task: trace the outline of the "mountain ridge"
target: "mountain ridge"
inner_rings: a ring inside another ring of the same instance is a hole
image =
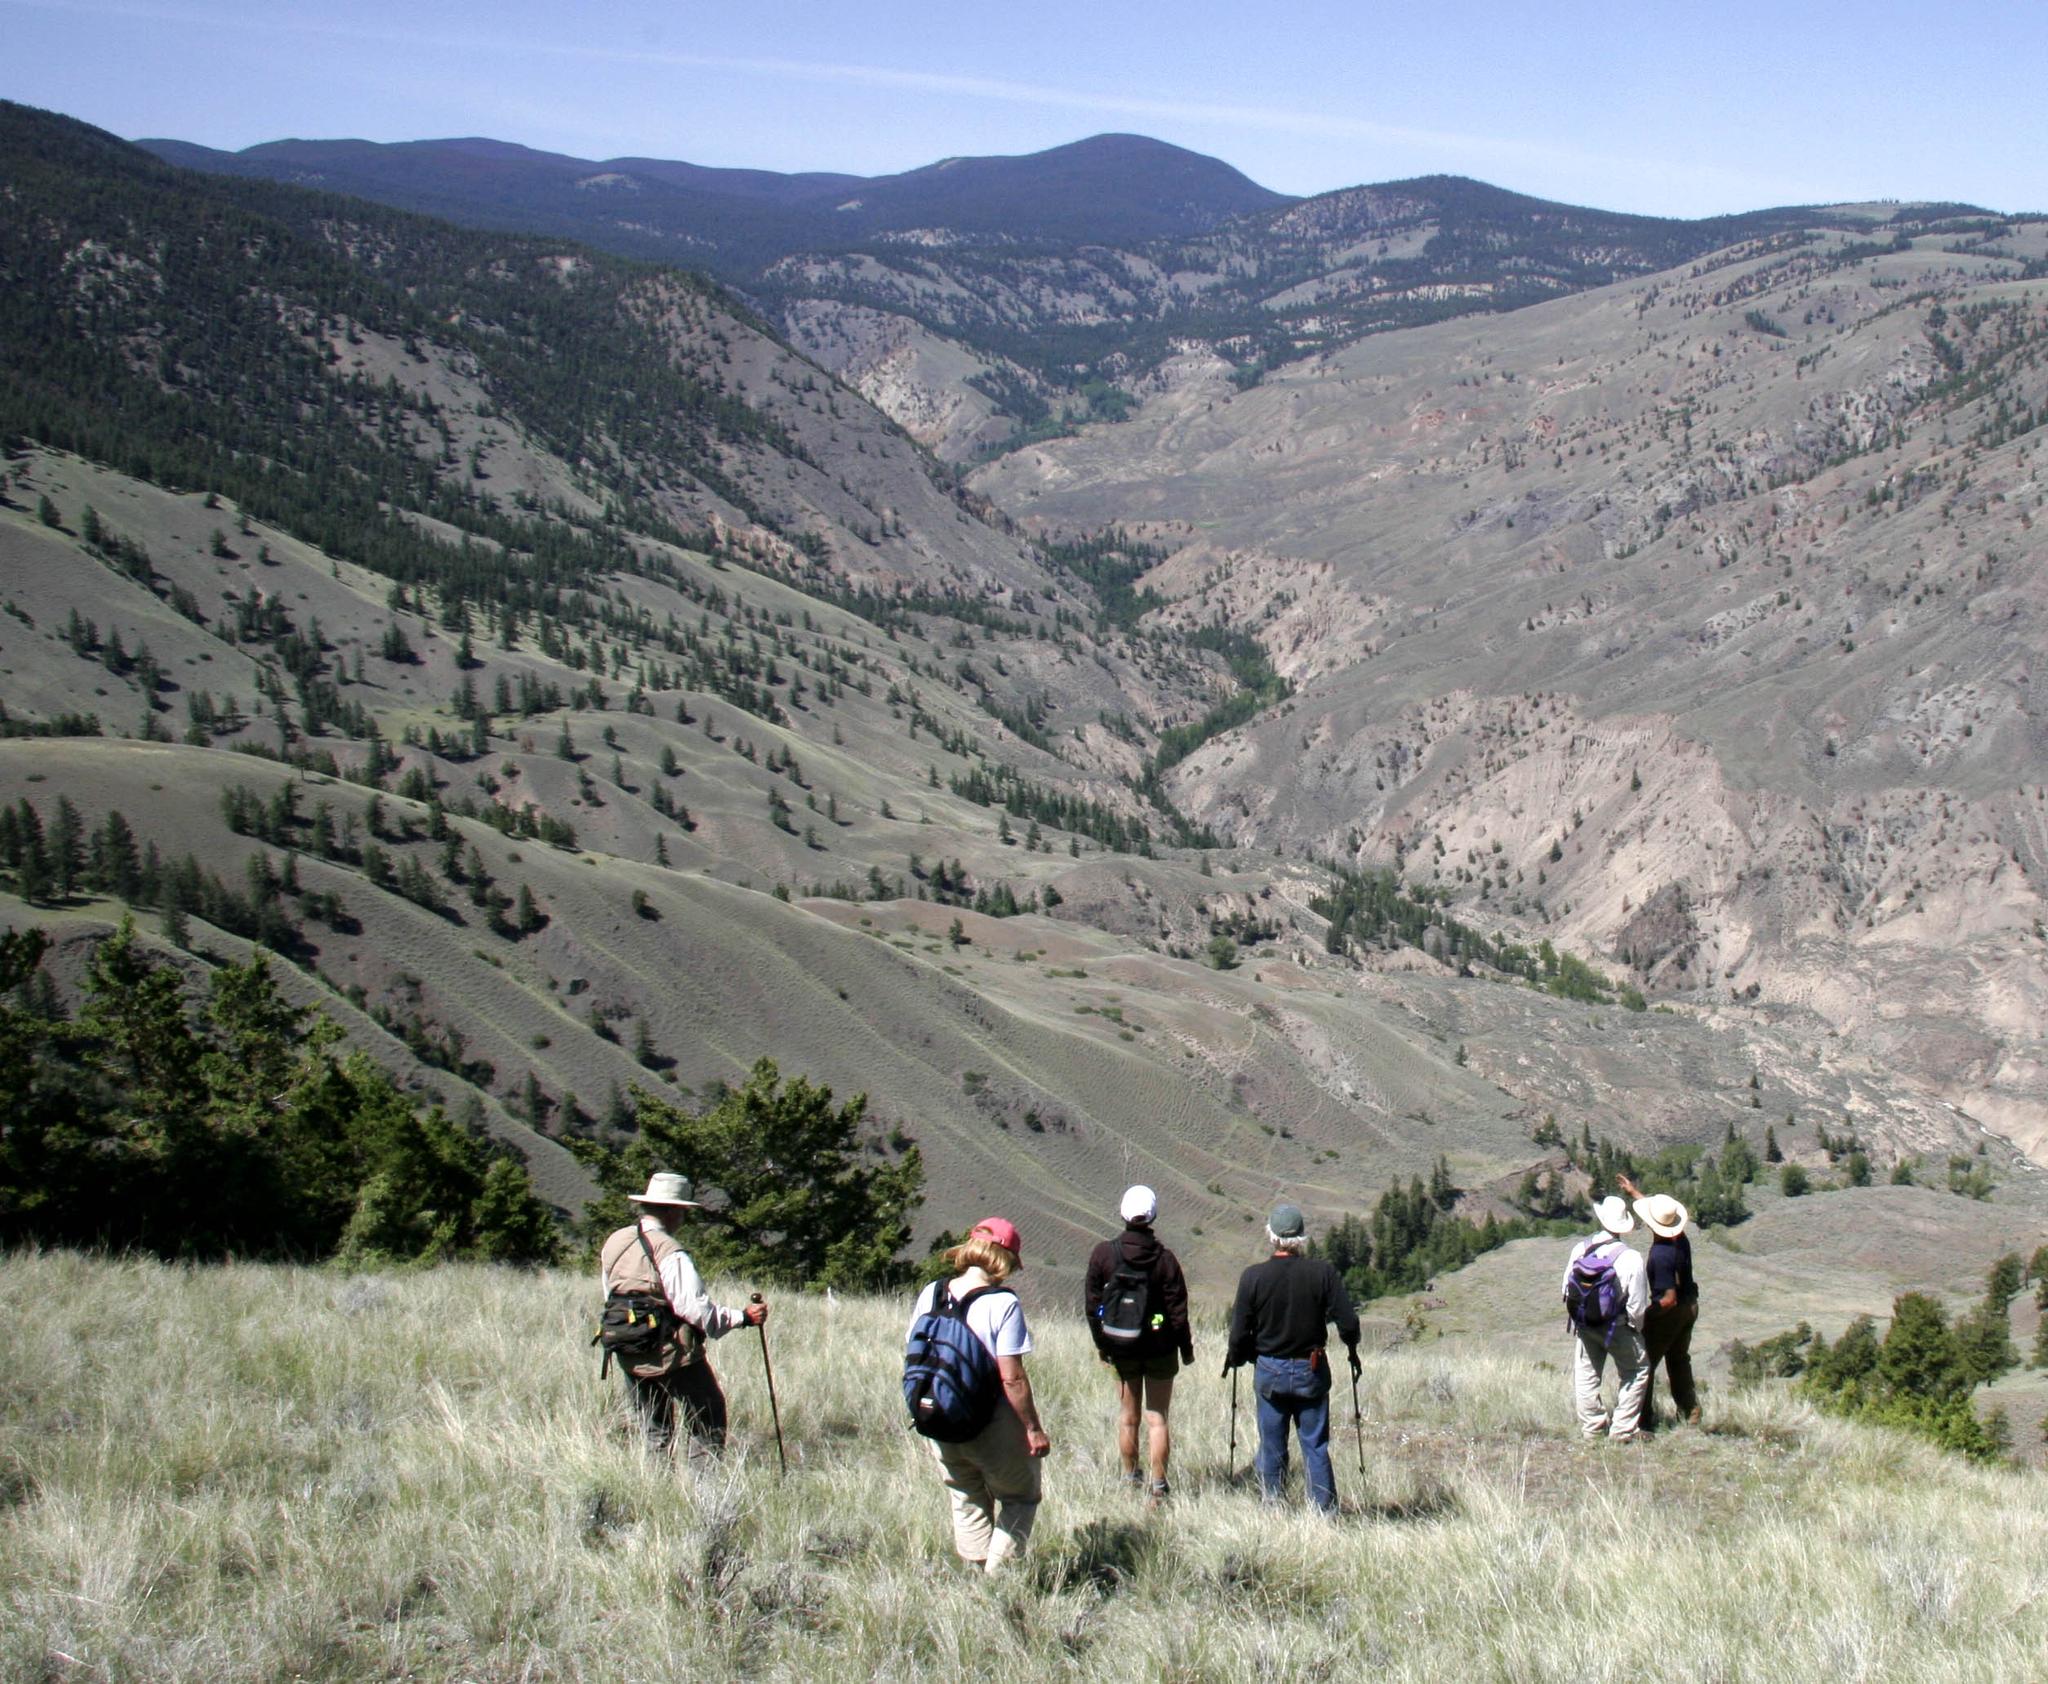
[[[708,269],[739,288],[805,352],[850,382],[942,457],[959,462],[1120,414],[1177,348],[1198,341],[1230,362],[1241,381],[1374,333],[1474,312],[1496,312],[1673,266],[1749,240],[1802,238],[1801,231],[1978,216],[1962,206],[1792,207],[1701,219],[1659,218],[1557,204],[1459,176],[1433,175],[1294,198],[1263,190],[1223,163],[1142,136],[1101,135],[1025,156],[947,159],[888,177],[788,176],[621,159],[598,164],[486,142],[276,143],[237,154],[197,154],[181,143],[145,142],[182,163],[345,190],[474,225],[577,237],[622,254]]]
[[[456,202],[479,166],[488,167],[498,187],[516,170],[575,186],[602,177],[638,178],[684,194],[669,207],[673,214],[704,213],[714,204],[766,204],[778,213],[763,225],[768,240],[832,246],[913,229],[931,221],[1010,238],[1114,242],[1201,231],[1234,214],[1292,203],[1219,161],[1141,136],[1104,134],[1025,155],[957,156],[878,177],[824,171],[787,173],[636,157],[588,160],[481,137],[401,142],[278,140],[227,152],[177,140],[145,139],[134,144],[183,167],[276,179],[379,197],[403,190],[435,203]],[[719,264],[730,279],[750,274],[753,260],[742,250],[735,265]],[[626,240],[641,257],[667,247]],[[595,225],[551,229],[562,234],[603,232]],[[723,254],[714,239],[704,254],[716,264]],[[550,202],[549,214],[567,215],[568,206]]]

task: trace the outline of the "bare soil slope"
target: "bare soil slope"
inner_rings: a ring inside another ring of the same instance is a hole
[[[1014,514],[1059,526],[1140,519],[1175,554],[1145,581],[1185,624],[1219,616],[1254,630],[1299,693],[1249,726],[1191,753],[1170,775],[1176,801],[1241,842],[1379,863],[1448,890],[1465,909],[1634,965],[1647,983],[1700,1001],[1746,999],[1838,1032],[2038,1149],[2048,1138],[2039,1011],[2048,992],[2040,935],[2048,759],[2032,679],[2044,645],[2041,418],[2048,410],[2048,287],[2023,249],[2034,223],[1982,235],[1861,243],[1826,234],[1790,251],[1746,252],[1497,318],[1381,336],[1271,376],[1241,395],[1211,377],[1167,384],[1132,422],[1017,452],[975,480]]]

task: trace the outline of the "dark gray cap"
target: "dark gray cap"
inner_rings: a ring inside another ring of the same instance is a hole
[[[1305,1219],[1301,1209],[1290,1203],[1280,1203],[1273,1208],[1268,1220],[1268,1230],[1275,1239],[1299,1237],[1305,1233]]]

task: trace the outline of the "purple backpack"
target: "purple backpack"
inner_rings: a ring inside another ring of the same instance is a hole
[[[1566,1304],[1570,1321],[1577,1330],[1602,1332],[1609,1343],[1624,1312],[1624,1293],[1614,1265],[1620,1248],[1609,1249],[1611,1241],[1597,1241],[1571,1265],[1566,1291]]]

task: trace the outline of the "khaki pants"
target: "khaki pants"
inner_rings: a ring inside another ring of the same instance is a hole
[[[1014,1409],[1005,1401],[999,1405],[994,1418],[978,1437],[960,1444],[931,1443],[950,1502],[956,1552],[964,1560],[994,1574],[1005,1561],[1024,1550],[1041,1500],[1041,1461],[1028,1455],[1024,1428]]]
[[[1610,1339],[1601,1333],[1580,1331],[1575,1336],[1572,1366],[1574,1399],[1580,1427],[1586,1437],[1598,1437],[1603,1431],[1620,1440],[1637,1434],[1650,1373],[1640,1335],[1625,1323],[1615,1328]],[[1614,1360],[1618,1393],[1611,1415],[1602,1402],[1602,1378],[1607,1359]]]

